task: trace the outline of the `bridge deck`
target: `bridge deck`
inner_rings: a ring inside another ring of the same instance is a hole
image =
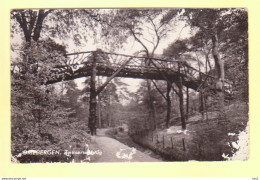
[[[183,76],[183,85],[196,91],[200,84],[200,82],[194,78],[188,77],[184,74],[181,73],[181,74],[176,71],[172,69],[164,68],[160,68],[158,69],[154,67],[147,67],[133,66],[129,65],[131,66],[125,66],[119,73],[116,77],[132,78],[143,79],[164,80],[166,80],[165,77],[169,80],[173,82],[177,82],[179,76]],[[92,67],[91,64],[87,65],[85,64],[84,66],[77,69],[78,70],[73,71],[71,70],[68,74],[68,70],[64,70],[64,72],[59,72],[55,78],[53,79],[49,79],[47,83],[50,84],[62,81],[71,80],[78,78],[91,76]],[[112,76],[119,67],[114,65],[113,66],[100,63],[97,63],[97,75],[100,76],[105,76],[107,77]]]

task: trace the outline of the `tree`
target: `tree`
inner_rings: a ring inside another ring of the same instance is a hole
[[[55,93],[55,88],[52,86],[46,86],[41,84],[42,80],[47,78],[49,69],[48,68],[55,66],[58,59],[46,58],[50,55],[59,54],[65,49],[56,43],[56,49],[51,46],[43,46],[47,44],[54,45],[53,41],[48,39],[45,41],[40,41],[37,43],[33,42],[30,47],[25,47],[23,50],[23,57],[22,54],[19,61],[18,59],[11,73],[11,104],[12,112],[11,110],[12,132],[12,152],[15,153],[19,152],[27,148],[41,147],[44,143],[46,136],[48,136],[49,143],[55,143],[53,136],[45,131],[45,125],[49,123],[54,116],[57,119],[68,115],[57,103],[58,99]],[[48,66],[43,66],[46,62]]]
[[[223,118],[224,112],[224,84],[225,76],[224,61],[225,60],[221,59],[221,54],[219,50],[220,48],[221,36],[226,28],[228,28],[223,19],[225,13],[229,13],[227,12],[231,10],[225,9],[210,9],[200,10],[188,9],[190,10],[185,10],[185,11],[184,15],[187,17],[188,21],[192,27],[196,27],[199,28],[199,31],[202,31],[204,35],[210,39],[212,44],[211,51],[212,49],[212,55],[214,59],[215,63],[216,75],[216,87],[215,87],[218,92],[218,101],[220,113],[220,117]]]
[[[40,37],[44,21],[48,15],[49,14],[53,11],[52,9],[48,10],[41,9],[37,10],[33,10],[29,9],[30,10],[13,10],[11,13],[11,18],[15,19],[19,24],[19,25],[23,32],[25,40],[28,43],[30,43],[32,38],[34,41],[38,41]]]
[[[248,102],[248,15],[246,9],[232,9],[229,13],[224,16],[222,20],[228,23],[228,28],[225,29],[225,33],[222,34],[221,39],[222,45],[220,49],[222,53],[222,57],[225,62],[225,75],[227,80],[231,82],[228,89],[231,93],[233,97],[238,99],[244,101]]]
[[[243,41],[242,39],[247,40],[247,14],[245,10],[241,9],[184,9],[182,13],[182,17],[186,20],[189,26],[196,32],[193,38],[193,42],[199,42],[197,47],[201,47],[205,46],[210,47],[210,51],[208,51],[204,53],[207,59],[209,52],[211,52],[213,58],[215,63],[216,76],[215,87],[218,93],[217,97],[220,111],[220,116],[223,117],[224,113],[224,96],[225,74],[225,68],[224,66],[225,56],[227,48],[223,48],[232,45],[228,41],[232,42],[231,39],[239,39]],[[235,33],[231,38],[227,38],[226,34],[233,32],[237,28],[243,31],[243,34],[238,29],[238,34]],[[171,14],[169,12],[166,18],[171,18]],[[248,53],[243,49],[244,54]],[[247,45],[243,47],[246,49]],[[203,43],[203,45],[200,44]]]
[[[55,38],[65,39],[66,38],[72,38],[77,45],[81,43],[83,40],[87,41],[87,36],[93,35],[92,36],[94,39],[96,34],[97,36],[96,29],[97,26],[102,25],[105,33],[105,26],[109,23],[106,14],[99,9],[18,9],[11,11],[12,29],[12,34],[21,32],[27,43],[31,43],[31,40],[36,41],[45,36]]]
[[[77,84],[72,80],[73,81],[60,82],[63,84],[63,88],[67,91],[63,94],[62,95],[62,100],[61,104],[66,108],[68,109],[69,117],[79,118],[77,117],[80,115],[81,109],[81,104],[79,103],[80,91],[77,87]]]
[[[177,87],[178,87],[178,91],[174,89],[179,98],[179,106],[181,118],[182,125],[182,129],[186,129],[186,117],[184,109],[184,105],[183,86],[183,76],[179,75],[181,74],[181,70],[184,68],[183,64],[184,60],[182,63],[181,58],[182,54],[188,51],[187,42],[185,41],[177,40],[177,41],[171,44],[170,45],[167,49],[164,50],[164,55],[175,59],[179,59],[181,61],[175,66],[177,66],[178,72],[179,73],[178,80],[176,83]]]
[[[51,32],[50,36],[55,37],[58,35],[64,40],[68,34],[70,34],[73,30],[73,38],[76,44],[80,44],[81,35],[91,34],[86,30],[91,29],[93,33],[92,34],[96,35],[96,25],[102,22],[102,23],[106,22],[101,19],[102,13],[97,13],[100,11],[97,9],[75,9],[69,10],[65,9],[45,10],[42,9],[38,10],[33,10],[29,9],[27,10],[13,10],[11,13],[12,22],[17,31],[17,29],[20,29],[16,27],[17,22],[21,30],[17,32],[22,32],[26,42],[25,46],[25,55],[21,58],[23,62],[20,63],[21,67],[14,65],[20,69],[22,73],[29,73],[36,74],[40,77],[38,84],[46,83],[51,77],[49,76],[56,76],[55,70],[59,71],[59,70],[71,72],[71,68],[67,64],[68,60],[65,54],[64,49],[61,49],[62,53],[57,54],[53,53],[49,56],[47,56],[49,50],[60,48],[61,46],[48,46],[54,44],[41,43],[40,37],[43,32],[47,34]],[[34,45],[44,47],[40,49],[48,52],[45,54],[35,51],[31,51]],[[75,35],[74,31],[77,25],[84,28],[77,28]],[[60,58],[59,64],[56,57]],[[42,57],[35,57],[35,55],[38,56],[45,55]],[[94,109],[97,108],[93,105]],[[95,104],[94,102],[89,104]],[[84,39],[86,40],[86,35]],[[92,109],[92,106],[89,107]]]
[[[115,124],[116,120],[114,117],[113,110],[114,112],[114,106],[119,103],[119,98],[117,92],[117,87],[115,83],[111,82],[106,87],[100,94],[102,100],[101,103],[102,103],[105,110],[103,111],[104,117],[102,120],[102,122],[106,124],[110,127],[114,127],[116,123]]]
[[[152,65],[150,58],[153,58],[158,47],[162,39],[166,37],[169,32],[173,29],[172,24],[173,20],[162,20],[163,14],[167,12],[167,10],[157,9],[121,9],[117,11],[118,16],[116,16],[116,26],[123,30],[129,35],[140,45],[143,50],[139,51],[144,53],[144,57],[146,57],[144,64],[144,66],[148,67]],[[151,129],[156,129],[156,116],[154,102],[152,101],[151,90],[151,81],[147,80],[148,97],[149,111],[149,119],[151,119]]]

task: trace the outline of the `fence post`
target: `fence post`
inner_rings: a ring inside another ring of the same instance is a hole
[[[153,142],[153,131],[152,133],[152,144]]]
[[[173,142],[172,138],[174,137],[170,137],[172,146],[172,150],[174,146],[173,147]]]
[[[164,135],[163,136],[163,150],[165,148]]]
[[[182,138],[183,150],[184,151],[186,151],[185,144],[185,138]]]

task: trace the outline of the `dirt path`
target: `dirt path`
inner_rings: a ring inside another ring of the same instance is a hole
[[[94,162],[160,162],[160,160],[151,157],[135,149],[136,148],[129,147],[125,145],[114,139],[107,137],[105,137],[105,130],[100,130],[97,132],[97,136],[92,137],[92,139],[98,146],[102,152],[102,155]]]

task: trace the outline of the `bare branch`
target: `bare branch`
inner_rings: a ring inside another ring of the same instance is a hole
[[[133,36],[136,40],[136,41],[140,43],[146,51],[147,55],[148,57],[149,55],[149,50],[148,49],[144,44],[136,35],[136,34],[133,29],[129,26],[127,26]]]
[[[155,80],[151,80],[153,84],[157,90],[162,96],[167,102],[167,98],[166,97],[158,87],[154,81]]]

